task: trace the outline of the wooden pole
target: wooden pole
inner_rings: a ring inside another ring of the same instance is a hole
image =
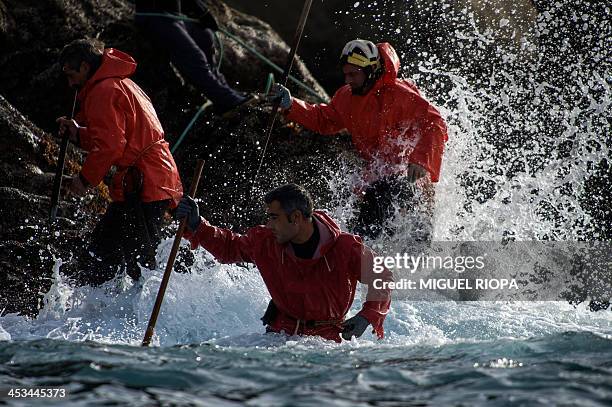
[[[65,162],[69,140],[69,136],[67,131],[65,131],[62,137],[59,154],[58,155],[57,167],[54,182],[51,199],[50,218],[50,222],[54,222],[56,218],[58,209],[64,170]],[[73,119],[75,114],[76,102],[78,93],[78,89],[75,93],[72,110],[70,118]]]
[[[161,307],[165,293],[176,258],[182,237],[186,227],[187,219],[186,216],[180,223],[178,230],[176,234],[170,254],[154,306],[144,338],[142,342],[142,346],[148,346],[150,343]],[[197,162],[196,169],[193,177],[189,194],[190,198],[195,196],[204,164],[204,160],[199,159]]]

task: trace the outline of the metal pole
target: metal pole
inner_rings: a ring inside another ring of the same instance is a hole
[[[293,44],[284,70],[281,77],[281,82],[285,87],[295,58],[295,57],[303,32],[312,2],[312,0],[306,0],[303,7],[294,38]],[[266,141],[255,177],[253,181],[253,188],[254,188],[264,160],[272,132],[279,111],[280,99],[274,103],[268,126]]]
[[[69,134],[65,131],[61,141],[59,154],[58,157],[57,168],[54,181],[51,199],[50,218],[50,222],[55,221],[59,204],[59,202],[65,162],[69,140]],[[78,90],[75,90],[72,111],[70,118],[74,119]]]

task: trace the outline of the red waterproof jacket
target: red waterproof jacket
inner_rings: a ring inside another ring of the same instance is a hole
[[[404,173],[408,163],[417,163],[429,172],[432,181],[438,182],[444,146],[447,139],[447,127],[438,110],[426,100],[412,82],[397,78],[400,65],[399,58],[390,44],[384,43],[376,45],[384,62],[385,72],[366,95],[353,95],[349,85],[342,86],[335,94],[329,104],[312,105],[294,98],[286,117],[313,131],[323,134],[333,134],[345,129],[352,135],[353,142],[357,150],[370,164],[369,171],[377,172],[365,178],[375,179],[382,175]],[[372,164],[377,158],[382,162],[382,166]]]
[[[380,273],[373,273],[373,252],[363,244],[358,236],[342,232],[334,221],[323,212],[315,211],[314,218],[320,233],[319,245],[312,259],[297,258],[290,243],[280,245],[276,240],[271,231],[264,226],[253,227],[244,235],[235,234],[229,230],[211,226],[204,218],[195,233],[187,233],[186,237],[190,240],[193,248],[201,245],[222,263],[250,262],[256,265],[279,312],[276,318],[269,327],[272,331],[293,334],[314,335],[340,342],[341,323],[353,303],[357,280],[368,285],[367,297],[359,314],[369,321],[379,338],[384,336],[383,323],[390,305],[390,291],[380,288],[380,282],[376,283],[378,290],[374,288],[374,280],[392,281],[392,274],[386,269]],[[315,327],[305,325],[304,321],[335,321],[339,322]]]
[[[123,52],[110,48],[104,51],[102,64],[79,92],[78,99],[81,108],[76,118],[79,125],[84,127],[79,130],[80,145],[88,154],[81,170],[81,177],[91,185],[98,185],[113,165],[118,168],[109,188],[112,199],[116,201],[124,201],[122,182],[127,167],[136,166],[142,173],[144,178],[141,196],[142,202],[149,202],[170,199],[176,204],[182,195],[182,188],[177,167],[170,152],[168,144],[164,139],[164,133],[151,101],[141,88],[128,78],[135,72],[136,64],[133,58]]]

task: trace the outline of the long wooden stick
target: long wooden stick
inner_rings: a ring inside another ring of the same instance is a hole
[[[65,162],[69,140],[69,136],[67,131],[65,131],[60,145],[60,149],[58,157],[57,168],[55,176],[51,199],[50,218],[51,222],[55,221],[59,205],[59,202]],[[78,89],[75,92],[72,110],[70,118],[73,119],[75,114],[76,102],[78,93]]]
[[[293,46],[292,47],[281,78],[281,83],[286,87],[288,79],[295,57],[303,32],[311,6],[313,0],[306,0],[303,7],[294,38]],[[254,188],[259,174],[262,167],[273,128],[279,112],[280,100],[278,100],[274,103],[267,129],[267,137],[258,168],[253,181],[253,188]]]
[[[182,237],[186,227],[187,217],[185,217],[180,223],[179,228],[176,234],[160,287],[157,296],[156,300],[142,344],[142,346],[148,346],[150,343],[161,307],[165,293],[176,258]],[[204,160],[197,160],[196,170],[193,177],[189,194],[190,197],[195,196],[204,164]]]

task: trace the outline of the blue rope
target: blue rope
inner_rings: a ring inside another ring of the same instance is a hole
[[[283,74],[284,70],[273,62],[264,56],[252,47],[233,34],[220,27],[219,31],[233,39],[245,48],[256,56],[265,63],[281,74]],[[318,93],[307,85],[290,74],[287,78],[322,102],[327,103],[326,99],[318,95]]]

